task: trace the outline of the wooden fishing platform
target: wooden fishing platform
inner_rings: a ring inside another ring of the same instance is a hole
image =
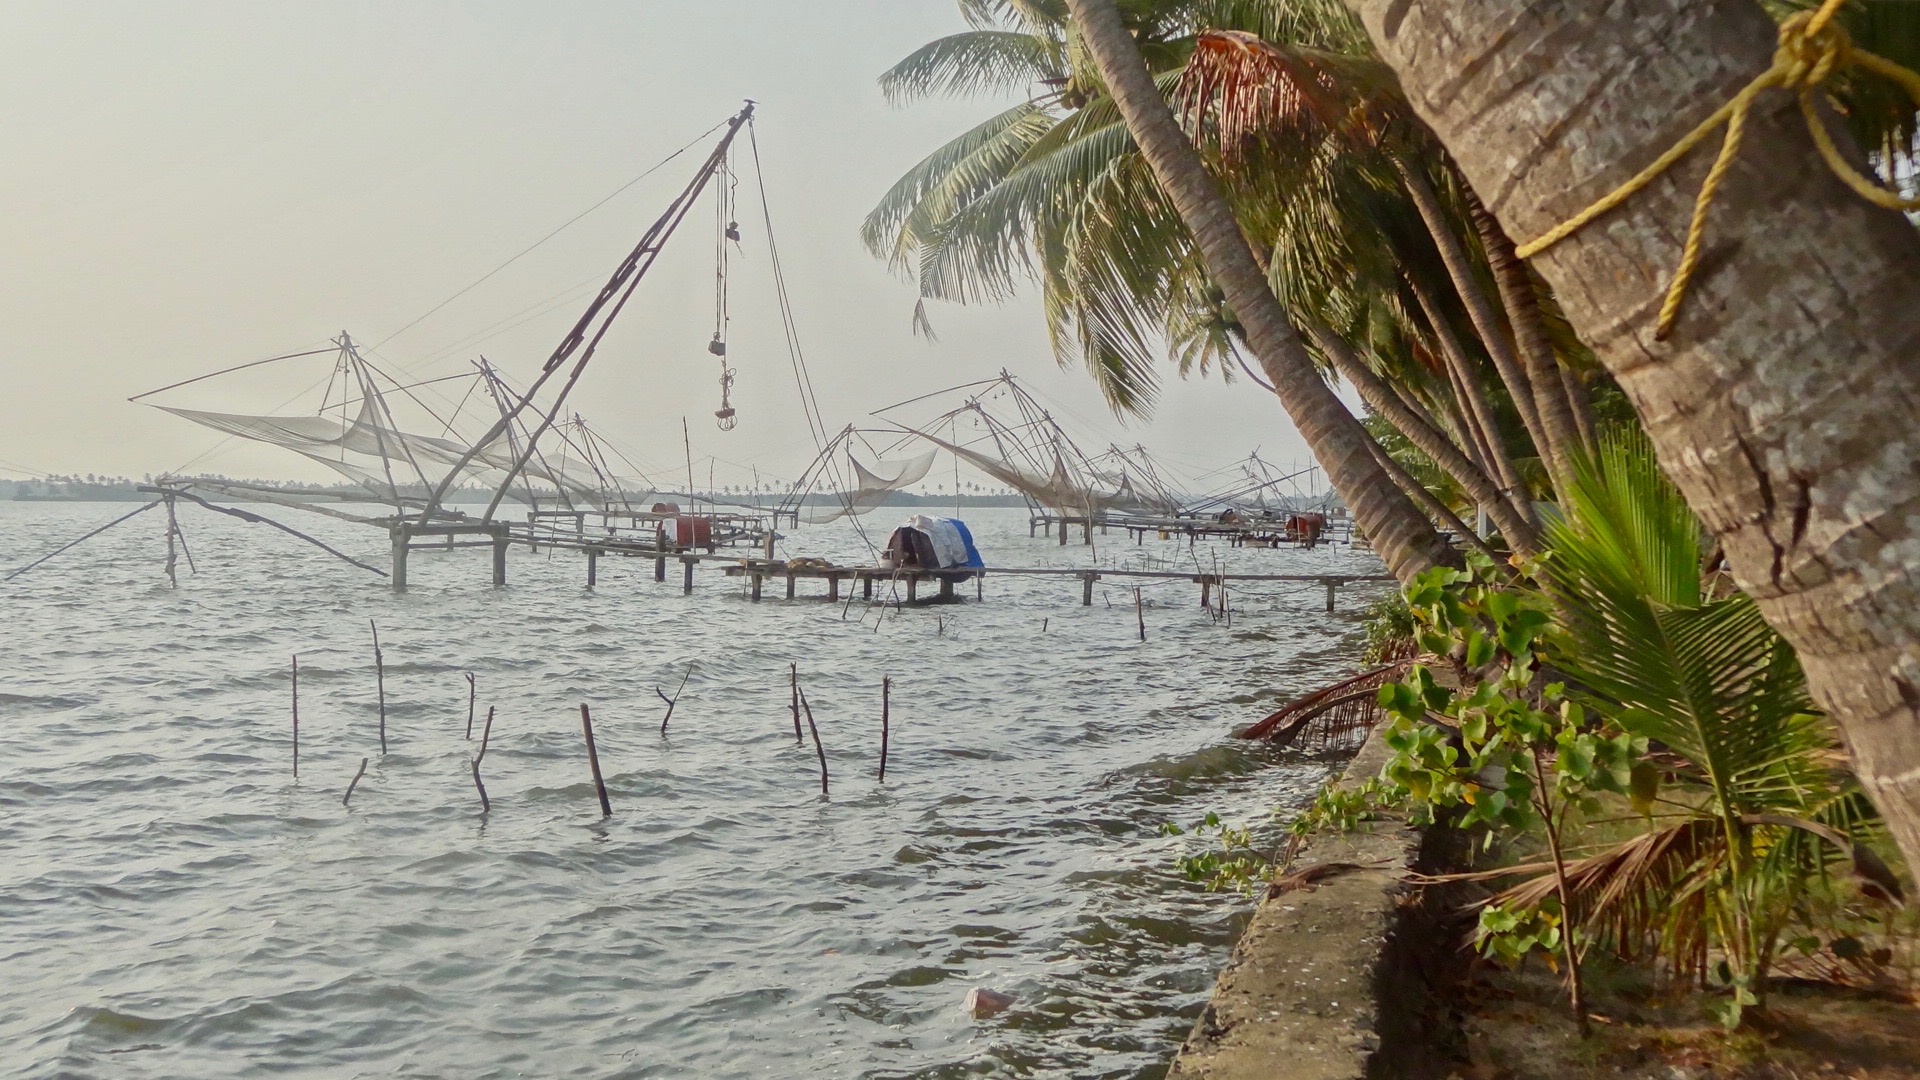
[[[1183,537],[1192,545],[1200,539],[1224,539],[1233,547],[1314,546],[1318,544],[1354,542],[1350,518],[1329,518],[1326,522],[1326,531],[1311,542],[1289,536],[1285,520],[1261,519],[1229,521],[1198,517],[1149,517],[1130,515],[1097,514],[1089,516],[1034,513],[1029,518],[1029,537],[1058,535],[1060,545],[1067,546],[1072,530],[1079,529],[1082,544],[1091,545],[1095,527],[1105,536],[1112,529],[1119,529],[1137,545],[1141,545],[1150,533],[1164,539]]]

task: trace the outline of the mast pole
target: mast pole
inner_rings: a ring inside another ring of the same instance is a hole
[[[549,426],[602,339],[639,282],[658,257],[663,245],[687,214],[694,199],[705,189],[739,131],[751,118],[755,104],[750,101],[729,122],[727,131],[698,171],[617,268],[569,334],[559,344],[525,394],[460,459],[434,489],[423,508],[420,521],[425,524],[437,510],[448,489],[482,447],[495,439],[532,401],[539,389],[585,344],[550,411],[543,418],[539,427],[528,436],[528,448],[516,456],[514,465],[488,505],[482,519],[491,520],[505,492],[531,456],[534,443]],[[596,329],[592,327],[609,303],[614,305]]]

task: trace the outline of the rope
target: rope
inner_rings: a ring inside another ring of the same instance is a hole
[[[1526,259],[1562,241],[1638,193],[1725,124],[1722,146],[1698,193],[1680,262],[1669,286],[1656,323],[1655,340],[1669,337],[1699,260],[1708,211],[1740,147],[1748,115],[1760,94],[1773,87],[1795,90],[1812,139],[1831,171],[1862,197],[1879,207],[1899,211],[1920,210],[1920,198],[1906,198],[1858,171],[1842,155],[1816,105],[1815,94],[1837,70],[1852,64],[1897,82],[1920,107],[1920,75],[1889,60],[1853,46],[1846,30],[1832,20],[1845,0],[1825,0],[1817,11],[1797,13],[1781,25],[1772,65],[1642,171],[1600,199],[1540,237],[1518,248],[1518,254]]]

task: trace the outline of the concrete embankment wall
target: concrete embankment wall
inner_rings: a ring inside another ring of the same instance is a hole
[[[1432,996],[1428,916],[1413,905],[1402,875],[1426,861],[1422,853],[1444,842],[1443,829],[1420,830],[1398,820],[1379,820],[1355,832],[1315,834],[1294,863],[1296,873],[1322,864],[1332,871],[1312,885],[1263,899],[1221,974],[1213,996],[1171,1067],[1168,1080],[1331,1080],[1364,1077],[1417,1077],[1446,1072],[1434,1035],[1425,1030]],[[1378,774],[1388,754],[1377,729],[1336,783],[1355,787]]]

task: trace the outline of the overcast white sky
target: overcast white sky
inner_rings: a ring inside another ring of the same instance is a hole
[[[1033,298],[997,309],[937,308],[937,343],[910,334],[913,291],[863,250],[856,232],[864,214],[907,166],[995,107],[987,100],[888,106],[874,77],[914,47],[963,26],[948,0],[627,0],[619,3],[7,2],[0,19],[0,475],[76,471],[137,475],[182,467],[240,475],[318,477],[284,450],[222,442],[216,434],[124,399],[135,393],[246,360],[315,346],[344,329],[368,344],[382,339],[754,98],[776,227],[810,367],[830,428],[861,420],[871,408],[1008,369],[1028,380],[1090,444],[1141,441],[1173,462],[1222,464],[1259,446],[1270,461],[1307,457],[1276,401],[1246,381],[1170,380],[1154,421],[1123,428],[1082,372],[1053,365]],[[761,223],[743,208],[744,249],[733,285],[736,431],[715,430],[711,212],[696,211],[600,351],[574,400],[588,419],[655,468],[681,462],[681,417],[691,418],[695,454],[792,476],[813,454],[773,312]],[[585,295],[499,333],[487,328],[574,287],[596,287],[690,172],[691,155],[663,169],[469,295],[377,348],[376,362],[424,378],[458,371],[479,353],[522,379],[537,368],[586,303]],[[271,413],[328,373],[321,356],[181,389],[156,400],[191,407]],[[284,411],[316,408],[317,388]]]

